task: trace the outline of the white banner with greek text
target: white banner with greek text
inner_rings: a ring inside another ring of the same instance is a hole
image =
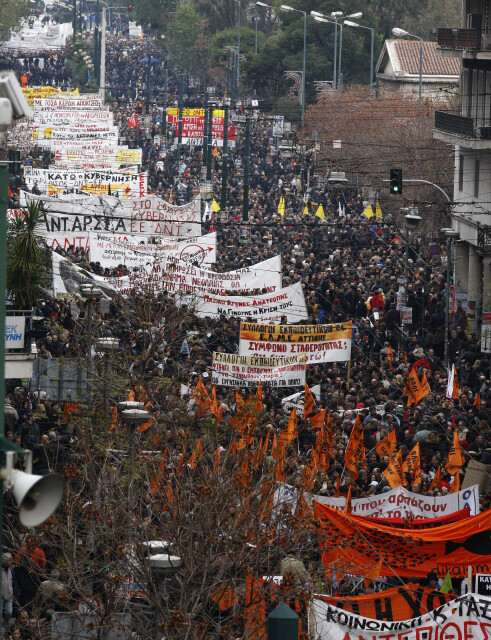
[[[261,381],[262,385],[275,388],[281,388],[303,386],[305,382],[306,358],[302,356],[280,357],[248,357],[225,353],[215,352],[213,358],[212,384],[223,386],[254,387]]]

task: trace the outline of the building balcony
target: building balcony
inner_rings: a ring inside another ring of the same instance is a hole
[[[491,121],[476,120],[472,118],[463,116],[457,113],[445,111],[435,111],[435,123],[433,137],[453,145],[457,145],[468,148],[475,149],[491,149]]]
[[[437,28],[437,53],[441,56],[473,57],[486,59],[491,57],[491,32],[479,28]]]

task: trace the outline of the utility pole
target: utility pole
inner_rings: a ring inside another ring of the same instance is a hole
[[[178,174],[179,176],[180,170],[181,151],[182,141],[183,119],[183,104],[184,82],[184,75],[181,73],[179,77],[179,106],[178,135],[177,156]]]
[[[203,134],[202,157],[202,177],[204,178],[206,171],[207,162],[208,158],[207,154],[208,138],[208,125],[209,103],[209,94],[206,86],[205,88],[204,116],[203,127]]]
[[[76,4],[76,0],[73,0],[73,8],[72,23],[73,35],[75,36],[77,32],[77,17]]]
[[[168,73],[167,62],[164,71],[164,79],[163,102],[163,116],[162,133],[164,144],[167,144],[167,120],[168,98]]]
[[[222,180],[221,203],[221,210],[225,211],[227,204],[227,192],[228,170],[228,130],[229,108],[228,100],[225,100],[224,107],[224,138],[223,142],[222,165]]]
[[[106,50],[106,9],[107,8],[103,7],[102,12],[101,28],[100,39],[100,61],[99,84],[99,91],[104,98],[105,94],[105,72]]]
[[[243,214],[242,218],[243,222],[249,222],[249,170],[250,148],[250,117],[248,112],[246,118],[245,143],[244,166],[243,204]]]
[[[214,104],[212,103],[209,108],[208,127],[208,137],[207,160],[207,175],[206,179],[211,181],[212,157],[213,135],[213,124],[214,108]]]
[[[146,90],[146,97],[145,114],[149,116],[150,110],[150,94],[151,86],[150,88],[151,82],[151,68],[152,60],[151,55],[149,52],[147,55],[148,59],[147,60],[147,67]]]

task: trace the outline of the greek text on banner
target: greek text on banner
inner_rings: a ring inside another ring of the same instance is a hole
[[[251,387],[256,386],[260,380],[263,386],[283,388],[295,386],[301,386],[305,384],[305,364],[306,358],[302,356],[272,357],[264,357],[260,356],[252,357],[215,352],[213,356],[213,364],[212,383],[224,386]]]

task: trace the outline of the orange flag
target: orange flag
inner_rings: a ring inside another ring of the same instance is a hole
[[[296,408],[294,406],[289,417],[287,428],[286,431],[282,432],[280,436],[280,442],[291,442],[298,437],[298,424],[296,412]]]
[[[408,378],[404,391],[408,397],[407,406],[409,406],[412,404],[416,404],[422,397],[422,393],[421,384],[415,369],[411,369]]]
[[[135,401],[135,394],[133,390],[131,390],[128,394],[126,402],[127,401]]]
[[[374,566],[370,569],[365,571],[365,577],[374,580],[378,580],[382,567],[382,563],[383,561],[381,557],[379,559]]]
[[[421,378],[421,397],[418,399],[420,400],[430,393],[431,389],[427,378],[425,370]]]
[[[271,451],[271,455],[276,462],[278,460],[279,450],[276,431],[273,437],[273,439]]]
[[[165,459],[167,454],[167,448],[166,448],[159,463],[158,467],[158,471],[157,473],[150,483],[150,495],[154,495],[158,490],[159,485],[163,478],[166,467],[165,463]]]
[[[340,491],[340,487],[341,477],[339,473],[336,482],[336,484],[335,497],[339,497]]]
[[[429,487],[429,491],[435,488],[436,486],[441,491],[442,487],[441,474],[441,469],[439,466],[432,481]]]
[[[113,430],[117,428],[118,426],[118,418],[117,405],[114,405],[112,416],[112,424],[111,422],[110,430]]]
[[[152,426],[153,422],[153,418],[149,415],[148,421],[140,425],[138,429],[138,433],[142,433]],[[145,406],[145,410],[147,410],[151,407],[151,403],[148,401]]]
[[[214,459],[214,472],[216,473],[221,470],[220,469],[221,463],[220,457],[221,459],[221,449],[219,444]]]
[[[454,479],[452,483],[451,488],[449,493],[452,494],[457,492],[460,491],[460,475],[458,471],[455,474]]]
[[[389,361],[391,365],[392,365],[394,358],[394,356],[393,351],[391,346],[389,345],[387,356],[387,358]]]
[[[215,385],[213,385],[212,390],[212,398],[210,410],[214,416],[218,416],[218,405],[216,393],[216,389]]]
[[[236,399],[236,411],[240,408],[244,406],[244,401],[241,395],[236,391],[235,393]]]
[[[316,455],[314,449],[312,452],[313,455],[306,465],[301,483],[302,490],[306,492],[310,492],[314,486],[316,479]]]
[[[263,439],[261,439],[261,440],[257,446],[253,456],[253,460],[252,463],[253,469],[257,469],[259,465],[259,463],[262,457],[263,443]]]
[[[397,444],[396,436],[396,432],[397,431],[393,430],[382,440],[375,446],[375,450],[378,456],[381,458],[385,455],[388,455],[390,459],[395,452]]]
[[[420,450],[420,444],[418,441],[415,446],[411,450],[408,454],[402,466],[402,470],[403,474],[407,473],[411,475],[412,481],[419,484],[421,483],[421,473]]]
[[[460,387],[455,366],[454,364],[453,366],[454,374],[453,381],[453,385],[452,398],[455,399],[459,399],[459,391]]]
[[[462,447],[460,443],[459,438],[458,432],[455,428],[453,436],[453,442],[448,455],[447,461],[445,467],[446,471],[451,475],[455,475],[465,462]]]
[[[477,392],[473,405],[477,407],[478,410],[482,409],[481,408],[481,403],[480,394],[478,393]]]
[[[400,449],[392,458],[390,463],[383,473],[384,476],[387,480],[392,489],[394,489],[403,484],[402,465],[402,454]]]
[[[197,444],[195,449],[192,454],[189,463],[190,469],[194,469],[201,458],[202,458],[203,454],[203,444],[202,439],[201,437]]]
[[[363,435],[361,431],[359,417],[357,414],[345,454],[345,467],[353,478],[355,480],[359,477],[357,464],[361,458],[363,443]]]
[[[350,514],[352,510],[352,506],[351,504],[352,496],[351,485],[350,483],[348,490],[346,501],[345,505],[344,512]]]
[[[258,386],[256,393],[254,406],[254,410],[258,412],[262,411],[263,407],[262,396],[262,383],[260,380]]]
[[[407,363],[407,354],[408,353],[404,352],[404,362]]]
[[[196,386],[193,396],[196,405],[199,413],[203,413],[211,407],[212,402],[206,389],[201,379],[200,379]]]
[[[308,386],[305,382],[304,404],[303,411],[303,419],[307,418],[310,414],[314,412],[316,408],[315,399]]]
[[[322,428],[326,420],[326,417],[327,409],[325,409],[314,415],[309,417],[310,422],[311,421],[313,430],[314,429],[318,429]]]

